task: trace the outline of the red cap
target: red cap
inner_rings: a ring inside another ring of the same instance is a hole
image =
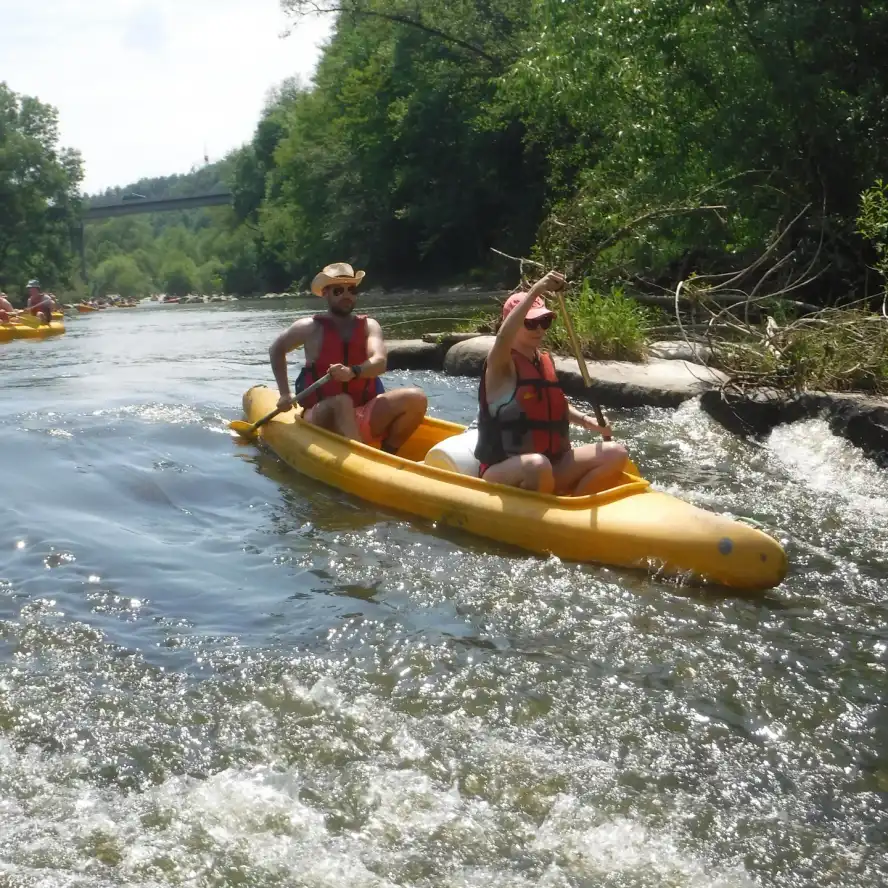
[[[533,301],[530,309],[526,315],[527,320],[548,315],[553,317],[555,313],[547,307],[543,299],[538,296]],[[517,292],[509,296],[503,306],[502,315],[503,320],[520,304],[527,294],[526,292]]]

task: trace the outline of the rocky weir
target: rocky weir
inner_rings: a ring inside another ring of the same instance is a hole
[[[676,342],[658,342],[651,345],[647,362],[586,361],[592,385],[587,389],[575,358],[555,356],[555,368],[565,392],[580,400],[595,401],[604,406],[622,407],[637,406],[676,407],[690,399],[700,398],[702,408],[727,429],[741,436],[763,437],[779,425],[817,416],[825,417],[834,433],[845,437],[883,468],[888,468],[888,399],[856,394],[809,392],[793,396],[772,390],[755,390],[743,393],[725,389],[726,375],[706,365],[709,353],[705,346]],[[481,368],[495,337],[470,333],[426,334],[422,339],[394,340],[387,343],[390,370],[433,370],[453,376],[480,377]]]

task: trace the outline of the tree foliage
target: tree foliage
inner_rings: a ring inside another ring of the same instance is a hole
[[[707,204],[726,204],[725,212],[688,216],[641,230],[629,259],[638,269],[662,264],[688,250],[731,255],[760,247],[779,223],[810,203],[813,212],[794,235],[800,262],[816,250],[821,230],[826,234],[821,266],[831,266],[831,284],[849,284],[861,270],[860,246],[852,233],[859,195],[888,164],[886,101],[888,58],[881,49],[888,34],[888,8],[881,2],[827,0],[814,4],[789,4],[775,0],[714,0],[705,4],[682,0],[643,4],[620,0],[573,0],[569,4],[545,0],[534,4],[535,40],[505,79],[505,88],[537,137],[553,149],[556,218],[568,222],[565,234],[590,245],[646,208],[694,199],[704,190]],[[545,239],[563,247],[559,230],[548,230]],[[560,146],[557,128],[571,134]]]
[[[150,281],[145,271],[129,256],[118,254],[110,257],[101,262],[94,272],[92,281],[95,293],[99,296],[114,294],[127,298],[140,297],[146,294],[150,286]]]
[[[28,278],[38,276],[45,285],[52,287],[67,280],[71,274],[73,254],[71,233],[76,223],[79,211],[78,187],[82,177],[81,156],[75,151],[59,146],[57,110],[33,98],[16,94],[0,81],[0,287],[12,289],[10,285],[22,288]]]
[[[266,111],[242,170],[264,172],[265,187],[238,181],[236,190],[263,196],[258,208],[250,207],[259,231],[262,256],[278,264],[284,277],[304,281],[337,256],[367,267],[377,282],[404,282],[455,277],[474,267],[489,265],[492,244],[530,246],[541,215],[544,160],[538,151],[525,147],[523,123],[496,114],[497,76],[506,69],[530,8],[524,0],[426,5],[375,1],[343,3],[333,38],[323,54],[311,89],[292,90]],[[310,10],[308,3],[285,3],[296,14]]]
[[[609,0],[461,0],[436,4],[402,0],[281,0],[296,28],[305,14],[332,12],[336,23],[310,84],[287,81],[270,96],[251,141],[225,162],[178,179],[133,184],[131,190],[151,196],[212,190],[224,179],[233,187],[233,210],[209,210],[101,226],[89,238],[91,268],[122,252],[159,286],[170,255],[186,255],[195,265],[194,285],[244,293],[303,284],[330,261],[349,261],[369,270],[368,283],[412,284],[509,279],[490,247],[564,267],[574,276],[596,276],[602,293],[628,281],[672,286],[692,272],[744,267],[794,219],[782,246],[784,281],[810,266],[800,298],[828,302],[858,288],[881,243],[857,223],[862,192],[888,176],[888,6],[875,0],[786,3],[779,0],[659,0],[655,3]],[[876,208],[876,191],[864,207]]]

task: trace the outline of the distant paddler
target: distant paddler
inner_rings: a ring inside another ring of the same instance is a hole
[[[9,301],[6,293],[0,291],[0,323],[7,323],[18,313]]]
[[[50,324],[52,320],[52,313],[55,307],[54,302],[51,296],[42,292],[40,283],[38,279],[33,279],[27,282],[26,290],[28,295],[27,309],[30,314],[38,318],[46,324]]]

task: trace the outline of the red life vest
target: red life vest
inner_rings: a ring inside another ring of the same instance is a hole
[[[335,322],[327,315],[318,314],[312,319],[323,328],[323,337],[320,350],[314,363],[305,365],[294,386],[297,393],[327,373],[331,364],[342,364],[346,366],[361,364],[367,360],[367,315],[354,315],[354,324],[350,338],[344,341]],[[377,395],[377,379],[359,377],[343,384],[332,380],[300,402],[307,409],[321,400],[344,393],[350,395],[355,406],[363,406]]]
[[[570,449],[568,403],[559,383],[552,360],[548,353],[539,353],[537,359],[532,361],[513,349],[512,358],[517,374],[516,388],[512,398],[498,409],[496,416],[491,416],[486,390],[486,360],[483,368],[479,393],[479,434],[474,456],[484,465],[494,465],[511,456],[527,453],[540,453],[551,459],[557,459]]]

